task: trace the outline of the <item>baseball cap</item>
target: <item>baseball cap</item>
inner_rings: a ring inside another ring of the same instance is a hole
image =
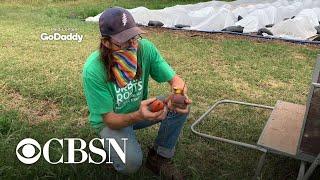
[[[108,36],[112,38],[110,39],[116,43],[123,43],[140,34],[145,33],[145,32],[140,29],[136,24],[133,17],[130,12],[123,8],[119,7],[113,7],[105,10],[101,15],[99,19],[99,25],[101,36],[104,37]]]

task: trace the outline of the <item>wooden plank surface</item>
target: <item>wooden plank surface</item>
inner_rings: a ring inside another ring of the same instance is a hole
[[[314,88],[312,94],[310,101],[310,105],[308,110],[307,112],[305,125],[303,134],[300,146],[300,149],[303,153],[311,155],[316,157],[319,152],[320,154],[320,88]],[[320,83],[320,73],[318,73],[318,76],[317,81],[314,82]],[[319,61],[319,65],[320,67],[320,63]]]
[[[296,155],[299,138],[301,133],[301,129],[303,122],[304,116],[306,109],[305,105],[300,105],[281,101],[277,101],[276,105],[270,116],[262,133],[259,138],[258,145],[271,149],[279,151],[282,153],[284,153],[292,155]]]

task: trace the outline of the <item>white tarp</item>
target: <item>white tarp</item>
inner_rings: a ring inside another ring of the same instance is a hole
[[[269,29],[275,36],[304,40],[316,35],[316,31],[315,26],[319,26],[320,16],[320,0],[238,0],[232,2],[212,1],[194,4],[182,5],[178,5],[158,10],[150,10],[144,7],[139,7],[129,10],[138,24],[147,25],[149,21],[159,21],[163,23],[165,27],[173,27],[178,24],[189,25],[186,29],[206,31],[219,31],[229,26],[235,26],[239,25],[244,27],[243,32],[248,33],[256,32],[267,25],[274,24],[272,28]],[[94,17],[88,17],[85,21],[90,21],[97,22],[101,14]],[[238,16],[244,18],[238,21]]]

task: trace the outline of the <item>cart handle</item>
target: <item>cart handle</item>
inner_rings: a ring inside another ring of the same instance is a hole
[[[228,139],[220,137],[210,135],[206,134],[200,132],[195,130],[195,126],[205,119],[205,117],[216,107],[221,104],[228,104],[226,103],[233,104],[237,104],[255,107],[258,108],[260,108],[272,110],[274,109],[274,107],[258,104],[249,103],[224,99],[226,100],[222,100],[218,101],[212,106],[199,118],[191,125],[191,129],[194,134],[195,132],[195,134],[206,138],[224,142],[241,146],[257,150],[261,151],[265,153],[268,151],[266,149],[256,145],[246,143]]]

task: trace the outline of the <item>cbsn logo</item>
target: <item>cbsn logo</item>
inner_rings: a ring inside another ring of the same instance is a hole
[[[61,139],[53,138],[46,142],[43,147],[43,149],[41,152],[41,147],[39,143],[35,140],[31,138],[22,139],[18,144],[16,148],[16,154],[19,160],[25,164],[32,164],[38,161],[40,157],[42,152],[44,159],[51,164],[68,163],[76,163],[76,164],[85,162],[89,158],[88,163],[99,164],[106,162],[106,151],[95,146],[92,142],[97,141],[101,143],[103,149],[105,146],[105,139],[108,144],[108,161],[105,163],[112,163],[110,160],[110,151],[112,146],[120,158],[123,163],[125,163],[126,155],[126,142],[129,138],[120,138],[123,142],[123,151],[115,139],[111,138],[102,139],[96,138],[92,139],[89,143],[89,150],[92,152],[88,154],[84,150],[86,147],[86,142],[79,138],[67,138]],[[68,161],[64,162],[63,154],[58,161],[54,162],[50,161],[49,152],[50,145],[52,141],[57,141],[63,149],[63,141],[67,141],[68,147]],[[96,154],[102,157],[102,161],[96,162],[92,159],[92,153]],[[75,155],[74,157],[75,152],[81,152],[81,161],[75,161]],[[75,144],[76,140],[80,142],[80,148],[76,149]],[[19,150],[22,146],[22,156],[19,152]],[[36,152],[35,147],[40,151],[35,155]]]

